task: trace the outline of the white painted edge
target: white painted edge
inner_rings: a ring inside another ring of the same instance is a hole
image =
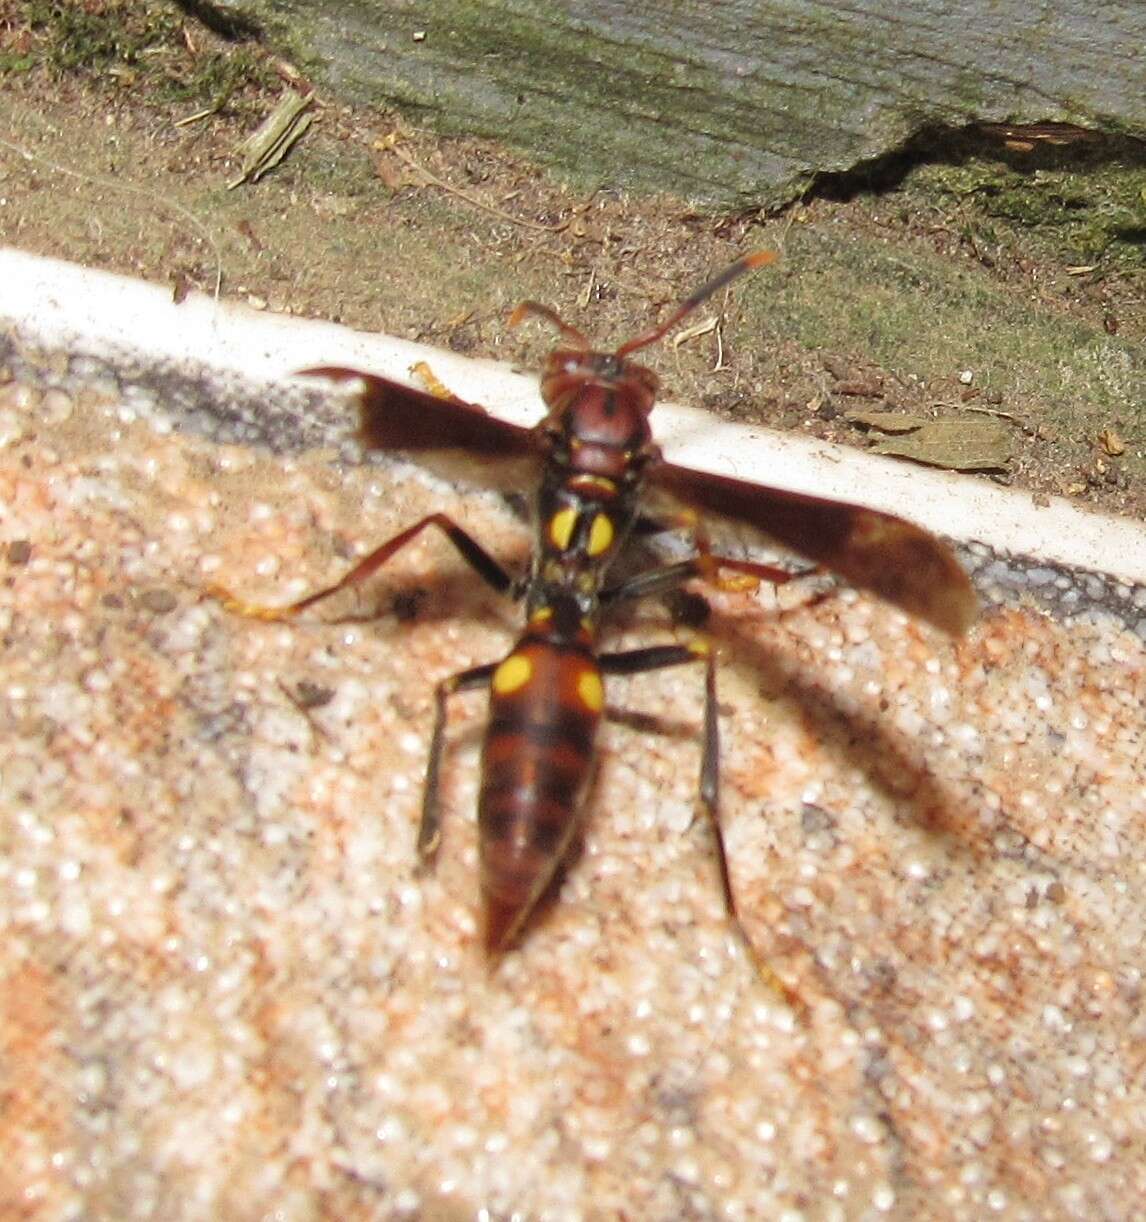
[[[542,412],[535,378],[490,361],[477,361],[440,349],[327,323],[268,313],[194,293],[175,305],[172,289],[7,248],[0,248],[0,320],[46,347],[81,338],[86,351],[135,351],[191,366],[206,365],[261,380],[274,380],[315,364],[350,365],[405,382],[410,365],[424,359],[452,390],[515,424],[532,424]],[[996,551],[1026,555],[1056,564],[1100,571],[1132,584],[1146,583],[1146,527],[1132,520],[1094,514],[1057,497],[1036,505],[1033,495],[791,434],[723,422],[702,411],[666,403],[655,408],[655,433],[668,458],[683,465],[822,496],[861,503],[906,517],[949,538],[981,541]]]

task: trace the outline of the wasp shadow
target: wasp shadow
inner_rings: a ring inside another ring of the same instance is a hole
[[[939,778],[927,761],[924,745],[879,714],[848,708],[814,676],[814,666],[752,634],[740,617],[714,610],[709,625],[710,636],[727,647],[731,664],[746,668],[756,677],[763,697],[804,720],[818,741],[828,745],[844,762],[862,772],[876,791],[896,804],[909,805],[917,825],[934,834],[952,838],[978,861],[987,855],[976,808]]]

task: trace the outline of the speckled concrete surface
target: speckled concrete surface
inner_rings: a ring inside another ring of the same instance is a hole
[[[65,357],[24,351],[0,382],[0,613],[5,649],[0,696],[0,1216],[46,1218],[1132,1218],[1146,1199],[1146,1028],[1142,1014],[1146,789],[1144,590],[1085,576],[1070,589],[1046,566],[971,551],[991,598],[981,624],[957,647],[872,600],[844,592],[816,603],[799,586],[717,599],[727,835],[735,888],[755,951],[800,997],[793,1008],[762,982],[725,922],[707,828],[692,820],[701,689],[687,669],[613,684],[610,704],[655,715],[658,733],[610,725],[582,852],[550,917],[491,975],[478,955],[474,809],[481,696],[460,698],[451,721],[445,840],[436,871],[418,873],[413,841],[435,679],[505,652],[516,613],[479,588],[440,539],[417,544],[361,599],[286,626],[236,619],[202,594],[214,581],[277,602],[331,581],[354,555],[431,508],[448,510],[505,557],[523,554],[524,528],[494,497],[449,489],[414,467],[342,467],[321,449],[283,458],[174,431],[161,411],[105,376],[78,378]],[[663,617],[651,606],[626,639],[664,638]]]

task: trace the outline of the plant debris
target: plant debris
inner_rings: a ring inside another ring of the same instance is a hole
[[[854,410],[845,413],[845,419],[854,424],[867,428],[890,434],[903,434],[916,431],[932,423],[928,418],[895,410]]]
[[[939,420],[928,422],[906,436],[878,442],[870,448],[877,454],[908,459],[922,464],[955,471],[996,472],[1005,471],[1011,459],[1010,438],[1006,427],[993,420],[964,421],[960,420]]]
[[[245,183],[254,183],[280,163],[290,148],[299,141],[313,122],[313,115],[307,112],[313,100],[313,94],[303,95],[288,89],[272,112],[256,131],[238,147],[242,157],[242,167],[239,175],[227,184],[228,189],[233,189]]]
[[[1117,457],[1125,452],[1126,442],[1114,428],[1108,427],[1099,432],[1098,440],[1106,454],[1112,457]]]

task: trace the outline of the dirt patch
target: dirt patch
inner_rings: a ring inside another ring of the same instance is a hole
[[[237,149],[286,89],[307,87],[296,69],[241,27],[213,31],[166,5],[105,0],[61,3],[0,3],[0,70],[6,104],[0,143],[0,231],[8,244],[171,284],[173,293],[215,290],[275,310],[318,317],[536,366],[553,337],[540,328],[506,329],[506,313],[522,298],[539,298],[607,345],[635,334],[722,264],[753,245],[780,248],[784,259],[698,312],[715,327],[651,355],[671,397],[704,404],[723,415],[863,446],[877,438],[856,416],[884,409],[934,419],[996,422],[1005,442],[995,479],[1137,515],[1146,507],[1146,434],[1141,407],[1146,381],[1146,169],[1132,147],[1065,137],[1022,141],[997,131],[915,152],[898,166],[872,167],[870,179],[835,179],[781,215],[712,216],[672,197],[634,198],[608,188],[578,193],[486,141],[443,139],[408,128],[396,115],[355,110],[320,92],[313,126],[280,166],[258,183],[229,190],[239,162]]]

